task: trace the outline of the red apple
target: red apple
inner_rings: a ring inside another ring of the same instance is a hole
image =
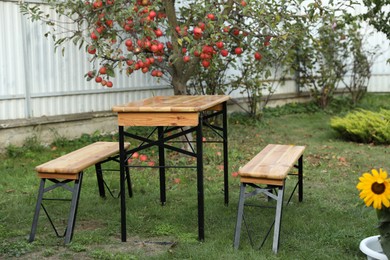
[[[154,64],[155,61],[154,57],[148,57],[150,58],[146,58],[148,59],[150,64]]]
[[[222,51],[220,52],[222,56],[226,57],[227,55],[228,57],[228,51],[226,49],[222,49],[224,50],[220,50]]]
[[[103,33],[105,28],[102,26],[100,26],[96,28],[96,31],[100,34],[102,34]]]
[[[96,74],[92,71],[89,71],[87,74],[87,75],[89,78],[93,78],[95,75],[93,74]]]
[[[126,63],[129,67],[130,66],[134,64],[134,61],[132,60],[127,60]]]
[[[195,27],[193,31],[195,36],[196,37],[200,38],[202,36],[203,32],[203,30],[199,27]]]
[[[88,46],[87,50],[89,54],[95,54],[96,52],[96,48],[94,46],[90,45],[91,46]]]
[[[236,49],[234,50],[236,55],[238,55],[242,54],[243,50],[241,47],[236,47],[238,48],[234,48]]]
[[[188,62],[190,61],[190,57],[188,56],[184,56],[183,59],[183,61],[187,63]]]
[[[103,6],[103,2],[100,0],[98,0],[93,3],[93,7],[96,9],[101,8]]]
[[[114,84],[110,81],[107,81],[106,86],[107,87],[111,88],[113,85]]]
[[[159,49],[157,45],[152,45],[150,48],[150,50],[154,53],[159,51]]]
[[[103,67],[100,68],[99,71],[100,74],[106,74],[107,72],[107,68],[103,66]]]
[[[220,41],[216,43],[217,48],[222,49],[223,49],[224,45],[225,44],[221,41]]]
[[[113,20],[106,20],[105,23],[108,27],[113,27]]]
[[[148,158],[147,155],[142,154],[139,156],[139,160],[143,162],[147,161]]]
[[[210,65],[210,61],[208,60],[202,60],[202,65],[204,68],[208,68]]]
[[[125,41],[125,45],[128,47],[132,47],[133,45],[133,43],[131,39],[129,39]]]
[[[205,30],[206,24],[202,22],[200,22],[199,21],[198,26],[203,32]]]
[[[139,153],[138,152],[134,152],[131,157],[132,158],[136,159],[137,158],[139,157]]]
[[[154,32],[156,36],[156,37],[160,37],[163,36],[163,31],[162,33],[161,28],[160,30],[159,28],[154,31]]]
[[[215,15],[213,14],[207,14],[207,18],[211,20],[215,20]]]
[[[152,12],[151,10],[148,16],[152,21],[157,15],[157,13],[156,12],[152,10]]]
[[[256,60],[261,60],[262,59],[262,55],[258,52],[255,52],[254,57]]]
[[[208,54],[212,54],[214,50],[213,47],[209,46],[210,45],[205,45],[204,47],[203,45],[202,51],[203,53]]]
[[[99,76],[98,75],[95,79],[95,82],[99,83],[102,82],[102,78]]]
[[[158,46],[158,51],[162,52],[164,49],[164,44],[160,42],[159,44],[158,42],[157,48]],[[167,44],[166,42],[167,48],[172,49],[173,49],[173,46],[171,42],[167,42]]]
[[[96,32],[92,32],[90,36],[92,40],[97,40],[98,38],[98,36],[94,33]]]

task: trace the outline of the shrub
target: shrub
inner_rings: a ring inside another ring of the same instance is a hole
[[[331,127],[341,134],[345,139],[357,142],[369,143],[382,144],[390,144],[390,110],[381,109],[379,112],[375,112],[362,109],[348,113],[344,118],[339,117],[335,117],[331,119]]]

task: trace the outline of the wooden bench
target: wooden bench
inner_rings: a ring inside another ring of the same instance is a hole
[[[57,236],[59,235],[47,211],[42,202],[45,200],[44,193],[48,192],[56,188],[64,188],[72,193],[71,204],[67,225],[64,236],[65,238],[65,244],[69,243],[72,239],[76,216],[82,181],[83,175],[83,171],[89,167],[95,165],[100,196],[105,197],[104,184],[101,165],[106,162],[114,160],[119,162],[118,158],[119,146],[118,142],[96,142],[40,165],[35,168],[41,180],[38,195],[29,242],[34,241],[40,210],[42,206]],[[131,186],[129,174],[127,170],[127,181],[130,197],[131,195]],[[53,185],[45,188],[46,179],[53,182]],[[51,198],[50,200],[65,200],[63,199]],[[68,183],[74,183],[73,186],[69,186]],[[129,144],[126,144],[125,148],[129,148]]]
[[[241,228],[243,218],[245,199],[260,194],[265,194],[270,199],[276,200],[275,220],[270,229],[274,226],[274,231],[273,244],[272,248],[275,253],[278,252],[280,232],[285,180],[293,167],[298,168],[298,180],[288,201],[289,201],[298,186],[299,199],[300,203],[303,199],[303,154],[305,146],[284,145],[274,144],[269,144],[259,153],[244,166],[239,170],[240,182],[240,191],[238,207],[237,220],[234,239],[234,248],[237,249],[239,247]],[[245,190],[246,186],[254,187],[254,191],[247,194]],[[273,189],[277,191],[276,194],[272,193]],[[263,244],[267,237],[266,235]]]

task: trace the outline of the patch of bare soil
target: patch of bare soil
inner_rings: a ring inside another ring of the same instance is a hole
[[[69,246],[61,245],[51,248],[46,248],[43,246],[41,250],[27,254],[17,258],[18,259],[45,259],[49,260],[70,259],[94,259],[98,258],[103,259],[118,259],[116,255],[120,254],[120,259],[125,258],[127,254],[130,259],[138,259],[156,256],[163,254],[175,247],[176,243],[172,238],[166,237],[151,238],[143,239],[139,237],[131,237],[127,238],[127,242],[121,242],[119,237],[108,239],[107,244],[100,244],[85,246],[81,252],[74,252],[78,250],[72,249],[72,245]]]
[[[113,237],[107,237],[106,242],[102,241],[98,244],[84,245],[77,244],[76,239],[69,245],[65,245],[62,243],[63,239],[58,239],[58,243],[54,246],[52,244],[46,248],[45,245],[38,245],[35,247],[35,251],[18,257],[17,259],[46,259],[50,260],[65,259],[118,259],[117,255],[120,254],[120,258],[130,259],[138,259],[148,257],[158,256],[171,250],[176,244],[173,237],[154,237],[150,238],[130,237],[127,238],[127,242],[121,242],[120,235]],[[101,228],[105,225],[97,221],[81,221],[77,222],[74,236],[77,237],[77,232],[97,229]],[[132,256],[139,256],[133,258]]]

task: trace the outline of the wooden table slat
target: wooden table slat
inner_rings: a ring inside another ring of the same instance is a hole
[[[115,112],[198,112],[206,110],[230,99],[230,97],[226,95],[199,95],[195,96],[189,95],[178,95],[174,96],[157,96],[138,101],[132,102],[126,104],[114,106],[112,109]]]

